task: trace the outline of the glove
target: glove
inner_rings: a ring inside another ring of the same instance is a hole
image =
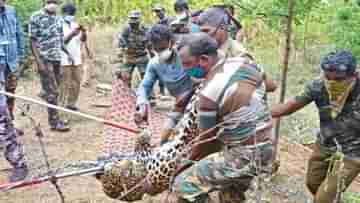
[[[148,116],[150,108],[150,104],[148,103],[145,104],[137,105],[136,110],[136,114],[135,112],[134,119],[136,124],[139,125],[143,123],[148,121]]]

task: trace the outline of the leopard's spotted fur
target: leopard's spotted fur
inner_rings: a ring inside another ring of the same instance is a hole
[[[198,128],[196,120],[197,111],[196,106],[198,99],[199,87],[191,99],[188,107],[189,110],[184,116],[180,123],[180,127],[173,140],[157,148],[151,149],[149,144],[149,140],[143,137],[138,142],[135,148],[134,160],[123,160],[116,163],[101,177],[104,191],[108,196],[125,201],[134,201],[141,200],[143,195],[146,193],[153,195],[160,193],[169,188],[170,181],[174,174],[179,161],[187,157],[190,153],[189,143],[196,137]],[[146,179],[147,184],[142,184],[144,179]],[[135,189],[129,193],[128,189]]]

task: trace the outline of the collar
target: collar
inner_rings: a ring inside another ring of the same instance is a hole
[[[220,50],[218,50],[218,60],[216,64],[212,67],[211,68],[209,72],[207,77],[206,78],[207,80],[211,80],[217,72],[223,71],[223,67],[225,63],[226,59],[226,57],[224,53]]]

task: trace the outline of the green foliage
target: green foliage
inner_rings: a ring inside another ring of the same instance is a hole
[[[15,7],[17,11],[17,13],[21,20],[22,20],[23,24],[27,24],[28,21],[32,13],[38,10],[41,6],[41,4],[42,0],[8,0],[8,4]]]
[[[360,193],[345,193],[344,198],[344,203],[360,203]]]
[[[350,4],[351,5],[344,6],[338,9],[335,16],[333,17],[329,27],[329,31],[330,37],[334,44],[336,44],[337,48],[344,49],[349,49],[354,52],[356,56],[360,56],[360,40],[359,36],[360,28],[360,7]]]

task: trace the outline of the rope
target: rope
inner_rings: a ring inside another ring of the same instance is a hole
[[[48,156],[45,147],[45,145],[42,139],[44,136],[44,135],[40,126],[31,115],[28,114],[29,109],[30,109],[28,105],[25,107],[27,107],[26,110],[21,108],[20,106],[20,108],[22,111],[22,115],[27,117],[30,121],[33,126],[34,126],[35,134],[38,139],[43,157],[48,171],[48,173],[51,177],[51,179],[50,181],[55,188],[59,196],[62,203],[65,203],[65,197],[60,187],[57,182],[57,179],[51,169]]]

